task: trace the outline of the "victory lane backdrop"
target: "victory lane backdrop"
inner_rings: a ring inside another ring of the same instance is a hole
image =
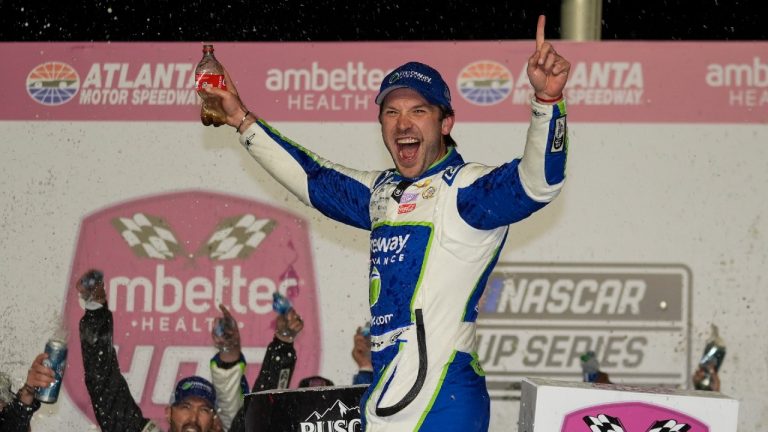
[[[315,307],[316,318],[297,339],[299,368],[292,382],[313,371],[347,385],[356,369],[350,355],[354,330],[368,319],[368,233],[339,225],[298,202],[247,156],[230,127],[203,128],[190,76],[203,48],[200,43],[5,43],[0,51],[13,60],[4,71],[7,103],[0,107],[2,135],[0,231],[5,247],[0,251],[3,343],[0,366],[19,381],[52,332],[52,323],[64,313],[70,332],[70,367],[59,403],[43,407],[34,418],[34,430],[86,430],[91,424],[76,353],[77,320],[83,313],[71,289],[78,276],[91,267],[103,267],[115,314],[121,367],[148,416],[154,417],[171,395],[164,388],[181,375],[193,373],[214,354],[207,328],[219,290],[226,305],[238,289],[244,337],[249,338],[249,379],[257,373],[260,354],[271,332],[272,312],[266,312],[268,290],[298,286],[297,309]],[[765,108],[768,103],[768,63],[766,43],[633,42],[557,43],[557,49],[574,62],[568,95],[570,142],[567,186],[553,205],[512,227],[481,316],[481,354],[494,387],[491,430],[510,430],[517,421],[519,374],[579,380],[580,369],[574,354],[586,347],[596,348],[604,369],[618,382],[685,386],[712,324],[717,324],[730,349],[721,373],[723,392],[740,399],[740,430],[762,430],[768,423],[763,312],[768,306],[763,270],[767,261],[768,202],[756,198],[768,187]],[[453,134],[465,159],[495,165],[522,154],[529,113],[524,66],[533,41],[393,43],[214,43],[216,54],[235,79],[247,105],[293,140],[336,162],[365,170],[392,166],[383,147],[373,98],[386,71],[414,58],[437,66],[450,86],[458,118]]]
[[[295,377],[311,376],[318,373],[319,359],[316,354],[321,346],[315,282],[306,224],[300,217],[259,202],[203,191],[188,191],[142,198],[99,211],[83,219],[73,265],[71,286],[75,286],[78,277],[90,268],[104,270],[108,304],[114,315],[114,340],[121,368],[145,416],[159,421],[164,419],[164,409],[179,378],[195,374],[210,379],[210,359],[213,355],[211,332],[213,320],[220,315],[219,303],[226,305],[240,325],[241,345],[249,365],[247,379],[253,384],[266,348],[273,338],[275,314],[272,309],[272,294],[277,291],[289,298],[306,323],[305,333],[296,342],[296,350],[303,360],[296,366]],[[65,385],[80,410],[92,417],[91,402],[85,387],[78,333],[71,332],[69,370],[65,377]],[[77,291],[72,288],[67,294],[66,318],[70,329],[76,329],[83,312]]]

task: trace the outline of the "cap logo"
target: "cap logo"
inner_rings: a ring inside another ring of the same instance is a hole
[[[418,93],[431,104],[445,107],[451,110],[451,103],[450,92],[447,85],[438,72],[429,66],[418,62],[409,62],[392,71],[383,79],[380,87],[380,91],[375,100],[378,105],[382,104],[386,96],[391,92],[399,88],[410,88]]]
[[[432,78],[422,73],[415,71],[409,70],[407,71],[401,71],[393,73],[389,80],[389,83],[393,83],[401,79],[412,78],[430,84],[432,83]]]

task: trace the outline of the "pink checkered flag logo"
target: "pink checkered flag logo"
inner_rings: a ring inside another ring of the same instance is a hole
[[[708,425],[686,413],[675,410],[669,407],[636,401],[608,403],[590,406],[569,413],[564,417],[560,432],[575,432],[579,431],[592,432],[711,432]]]
[[[114,226],[128,245],[137,256],[163,260],[173,259],[183,252],[175,235],[166,221],[159,217],[148,215],[141,213],[137,213],[130,217],[121,217],[111,220]]]
[[[204,255],[213,260],[220,260],[243,259],[248,257],[274,229],[276,221],[264,218],[258,218],[251,213],[224,219],[216,226],[215,230],[206,243],[196,255]]]
[[[590,429],[590,432],[624,432],[625,430],[619,418],[603,414],[596,416],[584,416],[583,420]],[[687,432],[692,428],[684,423],[678,423],[672,419],[667,420],[661,420],[654,422],[646,432]]]
[[[583,419],[585,423],[589,426],[591,432],[626,432],[620,420],[616,417],[609,416],[604,414],[601,414],[597,416],[585,416]]]
[[[690,426],[684,423],[677,423],[675,420],[671,419],[669,420],[663,420],[655,422],[647,432],[688,432],[691,428]]]

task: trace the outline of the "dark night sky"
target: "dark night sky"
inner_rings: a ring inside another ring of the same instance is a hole
[[[537,15],[544,12],[548,17],[548,38],[559,38],[560,0],[544,0],[495,2],[443,0],[380,1],[360,0],[356,2],[324,0],[220,1],[190,1],[181,6],[161,0],[40,2],[0,0],[0,41],[350,41],[377,40],[487,40],[532,38]],[[603,0],[603,39],[637,40],[768,40],[766,3],[757,0]]]

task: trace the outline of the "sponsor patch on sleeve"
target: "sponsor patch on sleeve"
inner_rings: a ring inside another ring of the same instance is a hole
[[[566,128],[565,117],[560,117],[555,120],[554,136],[551,148],[551,153],[562,152],[564,149],[565,142]]]

